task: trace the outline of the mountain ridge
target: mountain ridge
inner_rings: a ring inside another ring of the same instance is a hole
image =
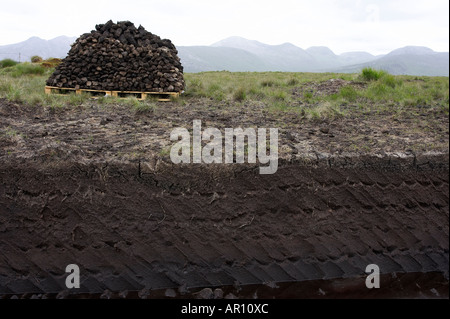
[[[21,62],[30,61],[31,57],[35,55],[41,56],[44,59],[53,57],[56,58],[61,58],[65,57],[70,49],[70,45],[76,40],[76,37],[69,37],[64,35],[48,40],[46,40],[36,36],[31,37],[24,41],[17,43],[0,46],[0,59],[9,58]]]
[[[363,51],[355,51],[336,54],[329,48],[325,46],[315,46],[303,49],[289,42],[276,45],[271,45],[237,36],[231,36],[207,46],[177,46],[179,55],[186,72],[219,71],[225,70],[235,72],[240,71],[245,72],[249,71],[316,72],[336,72],[349,73],[358,72],[365,67],[371,67],[385,70],[392,74],[424,75],[449,76],[449,52],[436,52],[429,48],[421,46],[408,46],[396,49],[384,55],[376,55]],[[60,36],[47,41],[36,36],[18,43],[0,46],[0,59],[11,58],[15,60],[29,61],[32,55],[38,55],[44,58],[54,57],[59,58],[65,57],[76,37]]]

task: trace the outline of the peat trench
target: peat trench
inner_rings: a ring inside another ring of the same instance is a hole
[[[37,296],[75,298],[96,298],[102,296],[135,298],[144,297],[233,297],[242,298],[401,297],[448,298],[449,244],[449,164],[448,153],[411,159],[384,157],[339,158],[312,162],[281,162],[275,175],[259,175],[258,167],[234,165],[191,165],[179,166],[166,163],[153,170],[145,163],[85,163],[65,161],[53,163],[17,159],[2,163],[0,169],[0,299],[15,296],[29,298]],[[378,264],[382,275],[382,290],[369,290],[364,286],[368,264]],[[68,290],[64,282],[68,275],[65,271],[68,264],[77,264],[80,270],[80,288]],[[224,293],[207,294],[215,289]]]

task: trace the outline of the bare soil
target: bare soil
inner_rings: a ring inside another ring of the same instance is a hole
[[[368,292],[360,281],[368,264],[377,264],[384,275],[394,279],[397,273],[414,274],[406,277],[409,288],[400,293],[398,284],[381,296],[403,297],[415,290],[414,297],[448,297],[449,194],[448,117],[436,110],[419,110],[423,115],[393,119],[389,113],[363,117],[355,111],[356,116],[324,121],[307,121],[293,113],[281,113],[277,117],[256,103],[229,105],[200,100],[183,105],[176,103],[161,104],[152,112],[138,113],[124,106],[102,106],[94,102],[87,106],[56,111],[48,109],[20,105],[0,100],[0,295],[58,294],[65,291],[66,265],[76,263],[81,269],[81,288],[71,294],[101,294],[106,290],[117,295],[121,292],[169,289],[195,291],[205,288],[248,287],[252,285],[276,286],[311,282],[311,298],[317,294],[317,282],[325,281],[324,288],[345,280],[354,280],[356,288],[339,296],[357,296]],[[258,167],[250,165],[173,165],[168,158],[170,130],[178,126],[190,128],[194,119],[201,119],[204,127],[280,127],[280,160],[278,172],[273,175],[259,175]],[[276,294],[272,297],[305,297],[293,288],[288,294]],[[424,285],[423,278],[435,278],[439,279]]]

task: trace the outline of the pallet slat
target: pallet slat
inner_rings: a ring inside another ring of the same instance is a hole
[[[113,96],[113,97],[124,98],[131,96],[135,96],[139,100],[144,100],[150,95],[155,95],[159,96],[158,101],[170,101],[170,97],[177,97],[181,94],[178,92],[149,92],[127,91],[119,91],[97,90],[86,89],[64,88],[48,86],[45,86],[45,94],[63,94],[73,92],[77,94],[81,94],[83,92],[91,93],[96,94],[103,94]]]

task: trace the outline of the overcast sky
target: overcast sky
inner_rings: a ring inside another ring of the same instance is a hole
[[[150,1],[129,0],[109,1],[74,1],[0,0],[0,45],[9,44],[23,41],[34,35],[48,40],[61,35],[77,36],[90,31],[99,23],[104,23],[110,19],[115,21],[131,20],[137,27],[140,23],[149,31],[162,37],[171,39],[176,46],[193,45],[209,45],[230,36],[239,36],[270,44],[279,44],[290,42],[305,49],[311,46],[328,46],[337,54],[349,51],[366,51],[376,54],[388,53],[394,49],[408,45],[417,45],[429,47],[436,51],[449,51],[449,0],[443,0],[269,0],[248,0]]]

